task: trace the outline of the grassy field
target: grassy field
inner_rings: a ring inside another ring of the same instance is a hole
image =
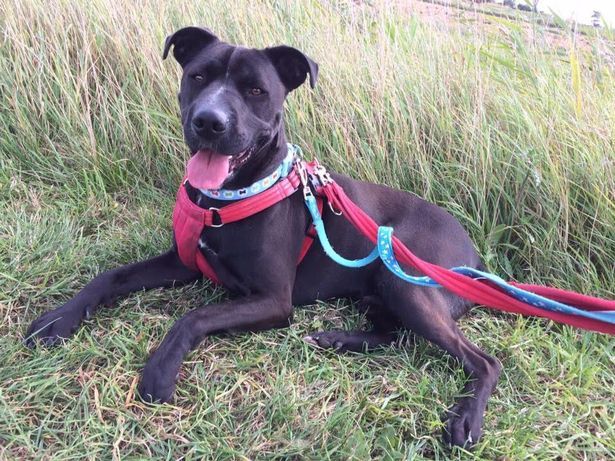
[[[164,36],[185,24],[205,25],[229,41],[258,47],[287,42],[319,61],[321,72],[317,90],[299,89],[290,99],[287,113],[289,138],[339,172],[413,191],[444,206],[463,222],[491,270],[505,277],[613,297],[615,290],[615,74],[612,43],[600,36],[561,36],[556,44],[540,25],[497,18],[456,21],[415,15],[406,2],[352,2],[272,0],[153,1],[0,0],[0,422],[0,459],[243,459],[386,460],[427,458],[500,459],[613,459],[615,455],[615,352],[613,339],[542,321],[476,309],[461,325],[470,339],[501,360],[505,370],[486,414],[484,438],[473,453],[447,451],[439,442],[440,418],[465,381],[459,366],[421,339],[366,355],[338,355],[316,351],[300,340],[309,331],[363,325],[346,300],[298,309],[291,329],[207,340],[184,363],[174,405],[148,407],[133,397],[139,373],[148,355],[176,319],[192,307],[225,296],[203,282],[180,289],[136,294],[101,312],[59,348],[28,350],[20,344],[26,327],[37,315],[66,301],[100,271],[160,253],[170,244],[171,207],[187,154],[182,142],[176,99],[180,66],[160,60]]]

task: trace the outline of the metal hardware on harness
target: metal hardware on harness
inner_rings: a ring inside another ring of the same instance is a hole
[[[304,199],[308,200],[308,197],[313,197],[313,194],[309,184],[308,172],[306,164],[301,158],[297,157],[295,161],[294,166],[299,176],[300,182],[303,187],[303,193]]]
[[[335,209],[330,201],[327,201],[328,205],[332,213],[337,216],[340,216],[344,213],[340,210],[335,210]]]
[[[324,166],[322,166],[316,159],[314,162],[315,166],[312,168],[312,172],[320,184],[321,187],[325,187],[334,182],[331,176]],[[337,216],[340,216],[344,213],[340,210],[336,210],[333,205],[329,200],[327,203],[329,208],[333,214]]]
[[[313,169],[314,174],[315,174],[323,187],[331,183],[333,183],[333,180],[327,170],[323,166],[318,163],[318,161],[315,161],[315,166]]]
[[[208,227],[218,228],[223,226],[224,224],[221,217],[220,213],[220,209],[216,207],[211,207],[207,209],[212,212],[212,222],[210,226]],[[219,222],[219,224],[214,224],[214,216],[215,216],[217,215]]]

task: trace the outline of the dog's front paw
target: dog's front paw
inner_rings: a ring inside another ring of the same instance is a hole
[[[303,340],[309,344],[322,348],[331,349],[342,351],[346,347],[344,347],[348,340],[348,336],[346,332],[340,331],[328,331],[324,332],[316,332],[304,337]]]
[[[306,343],[325,349],[332,349],[337,352],[342,352],[353,351],[360,352],[367,348],[368,344],[361,334],[356,332],[340,331],[326,331],[313,333],[303,338]]]
[[[69,338],[76,330],[81,323],[83,314],[81,310],[76,310],[66,304],[59,308],[46,312],[32,322],[26,333],[24,342],[29,347],[33,347],[38,339],[40,343],[46,346],[52,346],[58,344],[61,340]]]
[[[464,398],[452,407],[447,413],[443,435],[444,443],[450,446],[458,446],[467,449],[472,448],[479,440],[481,436],[482,430],[483,415],[481,411],[477,411],[474,407],[475,399],[471,398]]]
[[[153,357],[147,363],[143,371],[141,379],[137,389],[140,397],[144,402],[151,403],[163,403],[171,401],[175,389],[177,374],[178,374],[176,369],[171,370],[160,363],[157,359]]]

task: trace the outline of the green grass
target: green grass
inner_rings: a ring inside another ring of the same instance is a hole
[[[549,323],[478,309],[460,323],[469,338],[502,361],[505,370],[486,414],[484,438],[473,453],[447,451],[439,444],[440,417],[462,387],[465,379],[457,364],[422,340],[371,354],[341,356],[312,350],[300,339],[310,331],[364,325],[347,301],[319,304],[298,310],[293,325],[285,330],[206,340],[184,363],[174,405],[149,407],[132,398],[141,367],[175,319],[195,306],[225,296],[206,284],[135,294],[95,317],[61,348],[28,350],[21,345],[22,333],[37,315],[66,301],[99,271],[160,253],[170,244],[171,207],[187,154],[182,142],[176,100],[179,69],[173,61],[161,62],[163,37],[181,26],[201,23],[231,42],[257,46],[285,43],[299,47],[321,64],[321,73],[316,92],[303,87],[290,97],[287,113],[289,138],[337,171],[413,191],[445,207],[463,222],[491,270],[507,278],[553,285],[611,298],[615,291],[615,76],[612,44],[596,33],[588,46],[575,47],[572,35],[565,51],[551,46],[541,25],[502,20],[486,27],[465,21],[445,23],[413,17],[404,6],[358,6],[353,2],[271,0],[254,2],[236,0],[115,2],[111,0],[0,0],[0,278],[0,459],[178,459],[399,459],[460,457],[466,459],[613,459],[615,455],[615,350],[611,338]]]

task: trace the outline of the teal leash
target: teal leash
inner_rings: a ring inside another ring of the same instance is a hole
[[[358,268],[366,266],[379,258],[379,252],[377,247],[374,248],[370,254],[363,258],[352,260],[344,258],[335,251],[329,241],[319,209],[315,198],[311,192],[307,196],[304,189],[304,196],[306,205],[311,215],[314,227],[318,236],[322,247],[326,254],[335,262],[343,266],[351,268]]]

